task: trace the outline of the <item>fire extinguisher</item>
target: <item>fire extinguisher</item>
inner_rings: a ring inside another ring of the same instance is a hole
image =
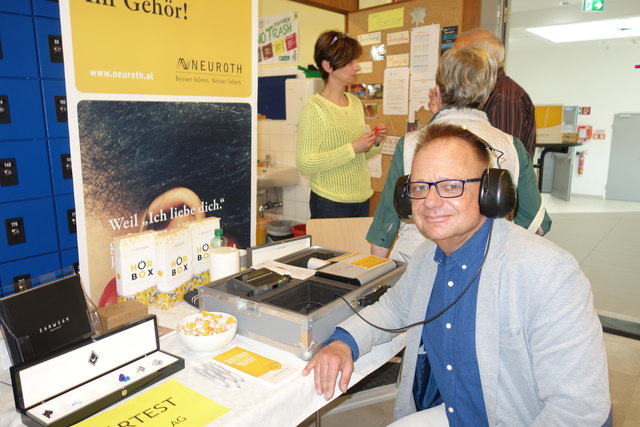
[[[578,174],[583,174],[584,168],[584,161],[585,155],[584,157],[584,152],[578,152],[579,158],[578,170]]]

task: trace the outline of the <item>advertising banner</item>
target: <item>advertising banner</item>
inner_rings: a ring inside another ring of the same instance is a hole
[[[258,41],[259,45],[258,54],[258,60],[260,64],[277,64],[298,62],[298,21],[297,16],[293,13],[287,13],[285,14],[277,15],[259,18],[259,28]]]
[[[142,255],[138,259],[134,247],[128,248],[131,259],[119,260],[128,281],[165,274],[157,284],[162,294],[153,286],[136,289],[132,296],[149,306],[162,297],[162,309],[172,306],[186,290],[208,281],[208,277],[196,277],[191,274],[195,257],[204,257],[209,245],[195,247],[188,232],[176,234],[175,229],[206,218],[217,217],[230,244],[242,248],[252,245],[255,232],[255,143],[257,88],[257,0],[239,0],[232,3],[197,0],[68,0],[60,3],[75,201],[77,214],[80,273],[92,299],[102,305],[121,297],[123,277],[116,277],[114,247],[124,236],[158,232],[152,251],[136,240]],[[189,278],[167,282],[166,274],[178,273]],[[176,290],[161,288],[175,285]]]

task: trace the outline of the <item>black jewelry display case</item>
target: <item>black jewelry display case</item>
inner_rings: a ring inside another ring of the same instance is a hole
[[[0,319],[12,365],[17,365],[42,358],[44,356],[62,348],[89,338],[93,332],[88,312],[88,306],[79,275],[73,274],[65,277],[60,277],[43,285],[20,292],[4,298],[0,299]]]
[[[15,366],[10,369],[16,409],[20,414],[24,425],[38,427],[45,426],[56,427],[74,424],[179,371],[184,368],[184,359],[160,350],[156,316],[150,315],[143,319],[130,323],[97,338],[72,345],[38,360]]]

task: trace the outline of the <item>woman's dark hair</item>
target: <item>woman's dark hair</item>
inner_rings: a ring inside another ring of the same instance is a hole
[[[314,51],[314,59],[317,67],[320,71],[322,78],[326,82],[328,78],[328,73],[322,68],[322,61],[327,60],[333,69],[341,68],[347,65],[352,61],[360,57],[362,50],[360,43],[346,34],[338,31],[328,31],[321,34],[316,41]]]

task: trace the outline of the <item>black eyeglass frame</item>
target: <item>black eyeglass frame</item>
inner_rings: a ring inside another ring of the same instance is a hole
[[[434,182],[418,181],[406,181],[404,189],[406,196],[413,200],[422,200],[426,198],[431,188],[431,187],[435,187],[437,193],[439,197],[444,198],[456,198],[461,197],[464,193],[465,188],[464,187],[465,183],[470,183],[481,182],[483,178],[474,178],[472,179],[447,179]],[[443,196],[440,192],[438,185],[444,182],[450,182],[453,181],[462,183],[462,189],[459,195],[455,196]],[[410,192],[409,186],[412,184],[425,184],[430,185],[424,197],[411,197]]]

